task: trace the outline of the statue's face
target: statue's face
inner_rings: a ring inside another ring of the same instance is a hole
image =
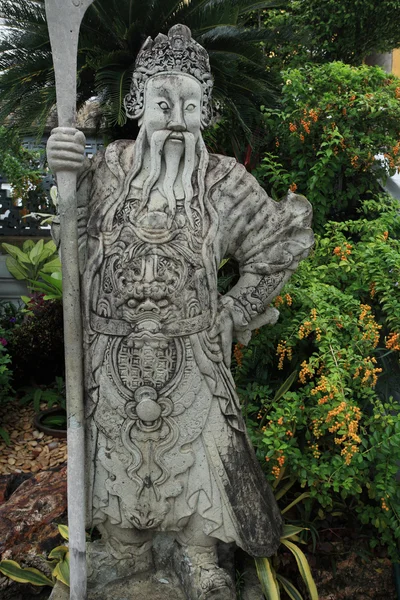
[[[147,82],[145,90],[145,111],[139,124],[145,128],[149,142],[154,132],[161,130],[170,130],[171,134],[168,139],[168,143],[183,144],[184,140],[180,132],[187,132],[192,133],[196,141],[200,134],[201,124],[201,114],[202,92],[201,86],[195,79],[188,75],[171,73],[167,74],[162,74],[151,77]]]

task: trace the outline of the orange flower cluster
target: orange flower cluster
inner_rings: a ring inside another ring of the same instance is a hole
[[[290,132],[292,132],[293,133],[297,131],[297,125],[291,122],[289,124],[289,128]]]
[[[304,131],[308,134],[310,134],[310,126],[311,122],[304,119],[300,119],[300,122],[303,127]]]
[[[312,308],[311,311],[311,317],[313,321],[315,321],[317,317],[317,312],[316,308]]]
[[[359,160],[359,156],[358,155],[354,155],[351,159],[351,161],[350,161],[353,168],[356,169],[359,167],[358,160]]]
[[[333,251],[333,254],[340,257],[341,260],[347,260],[347,257],[351,254],[352,246],[351,244],[347,243],[346,243],[343,248],[340,246],[335,247]]]
[[[292,348],[287,346],[287,342],[285,340],[281,340],[278,344],[276,353],[279,358],[278,365],[278,369],[281,370],[283,369],[283,364],[286,356],[289,361],[292,360]]]
[[[321,455],[321,453],[319,449],[319,445],[315,443],[316,444],[311,444],[310,440],[308,443],[310,446],[310,448],[312,451],[314,458],[318,459]]]
[[[359,324],[364,330],[362,337],[363,340],[369,341],[373,341],[373,347],[376,348],[379,342],[379,338],[380,336],[379,332],[382,326],[377,323],[371,311],[371,307],[368,305],[360,304],[361,310],[359,320]]]
[[[302,325],[301,324],[299,329],[298,334],[299,339],[303,339],[308,337],[312,331],[313,330],[311,321],[306,320]]]
[[[381,498],[381,506],[383,510],[388,511],[390,510],[386,502],[386,499],[390,497],[388,495],[387,498]]]
[[[238,342],[234,347],[234,355],[238,368],[240,368],[242,367],[243,357],[243,351],[242,353],[243,344],[242,344]]]
[[[390,232],[386,231],[383,233],[383,237],[385,241],[388,239],[389,233]]]
[[[310,427],[315,438],[319,439],[323,434],[321,430],[321,426],[323,423],[323,419],[321,418],[319,419],[314,419],[312,420],[312,424]]]
[[[390,350],[393,350],[400,351],[400,334],[398,333],[394,333],[394,332],[389,334],[386,341],[386,348]]]
[[[304,360],[301,364],[301,369],[299,375],[299,381],[304,384],[308,383],[307,382],[307,377],[312,378],[314,374],[314,372],[310,367],[306,361]]]
[[[369,286],[370,293],[370,297],[373,298],[375,297],[376,293],[376,284],[375,282],[371,282]]]
[[[285,462],[285,457],[283,454],[283,450],[278,450],[279,455],[276,459],[276,460],[278,464],[273,467],[272,468],[272,474],[276,477],[274,478],[278,479],[280,475]]]
[[[302,142],[306,141],[305,140],[305,138],[304,134],[301,133],[299,137],[301,141]]]
[[[369,356],[363,359],[364,364],[358,367],[357,368],[353,377],[355,379],[362,376],[361,383],[362,385],[367,386],[369,385],[372,388],[376,386],[379,373],[381,373],[383,369],[374,367],[377,362],[375,357],[369,357]]]
[[[394,156],[397,156],[398,152],[399,154],[400,148],[400,142],[396,142],[398,143],[392,148],[392,152]]]
[[[326,403],[330,400],[332,400],[337,396],[339,392],[336,386],[331,384],[326,376],[322,376],[319,381],[318,385],[311,390],[311,395],[316,395],[321,392],[323,394],[318,400],[318,404],[322,405]]]
[[[384,156],[387,160],[390,168],[393,169],[397,166],[395,161],[392,155],[388,153],[385,153]]]
[[[278,147],[280,146],[280,143],[278,138],[276,138],[275,141],[275,146]]]
[[[371,311],[371,306],[365,304],[361,304],[360,306],[361,310],[359,321],[362,322],[365,318]]]
[[[286,299],[287,306],[291,306],[293,302],[293,300],[290,294],[286,293],[284,297],[283,297],[280,295],[277,296],[274,301],[274,305],[278,308],[279,306],[284,304]]]
[[[296,193],[297,187],[298,187],[296,183],[293,182],[289,187],[290,191],[294,193],[295,191]]]
[[[351,462],[352,458],[358,450],[361,439],[358,434],[359,428],[359,424],[362,414],[360,409],[355,406],[348,406],[346,402],[342,401],[336,408],[328,412],[325,421],[328,425],[332,420],[333,422],[328,431],[334,434],[340,430],[345,432],[340,436],[334,438],[335,444],[344,446],[340,452],[348,466]]]
[[[395,92],[395,97],[398,99],[400,99],[400,86],[398,87],[396,87]]]

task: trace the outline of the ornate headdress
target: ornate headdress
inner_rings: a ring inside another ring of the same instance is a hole
[[[124,105],[126,113],[129,118],[136,119],[140,118],[144,109],[144,97],[145,83],[150,77],[159,73],[178,72],[189,74],[198,80],[203,90],[202,113],[202,126],[206,127],[210,122],[212,113],[211,104],[211,96],[213,83],[208,55],[205,49],[192,38],[190,29],[184,25],[178,24],[170,29],[167,36],[160,34],[153,40],[149,36],[140,50],[136,60],[130,92],[124,99]]]

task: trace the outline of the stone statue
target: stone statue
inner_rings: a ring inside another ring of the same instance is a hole
[[[128,118],[138,119],[140,130],[136,142],[127,139],[114,142],[90,161],[83,158],[84,135],[75,129],[57,128],[48,141],[48,160],[54,172],[62,167],[79,170],[78,200],[86,385],[88,522],[100,529],[102,540],[93,552],[93,565],[105,563],[116,577],[151,568],[153,535],[157,532],[174,532],[179,550],[178,570],[189,600],[230,600],[235,597],[231,576],[218,566],[217,541],[236,544],[254,557],[271,556],[279,545],[281,518],[272,493],[259,466],[246,431],[229,366],[233,337],[247,344],[252,330],[277,321],[278,311],[269,305],[312,246],[311,207],[305,198],[291,193],[279,203],[273,202],[246,169],[232,158],[208,153],[201,132],[210,123],[212,80],[207,52],[192,39],[189,28],[176,24],[168,33],[146,41],[137,58],[130,92],[124,101]],[[240,265],[240,281],[223,297],[217,291],[217,269],[223,257],[234,257]]]

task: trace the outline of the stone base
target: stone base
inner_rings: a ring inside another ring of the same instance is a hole
[[[177,579],[161,572],[155,573],[143,573],[139,575],[115,581],[106,585],[106,586],[88,591],[87,600],[186,600],[185,596]],[[69,588],[58,581],[53,589],[49,600],[69,600]]]
[[[87,600],[187,600],[184,592],[176,576],[172,576],[162,571],[158,571],[155,573],[143,573],[139,575],[115,581],[100,589],[95,589],[89,591]],[[263,596],[253,563],[250,559],[246,565],[246,571],[243,578],[240,592],[238,596],[244,600],[263,600]],[[49,599],[50,600],[69,600],[69,589],[58,581]]]
[[[113,582],[100,589],[90,590],[88,594],[88,600],[182,600],[186,600],[185,596],[177,579],[161,572],[154,573],[143,573],[139,575]]]

